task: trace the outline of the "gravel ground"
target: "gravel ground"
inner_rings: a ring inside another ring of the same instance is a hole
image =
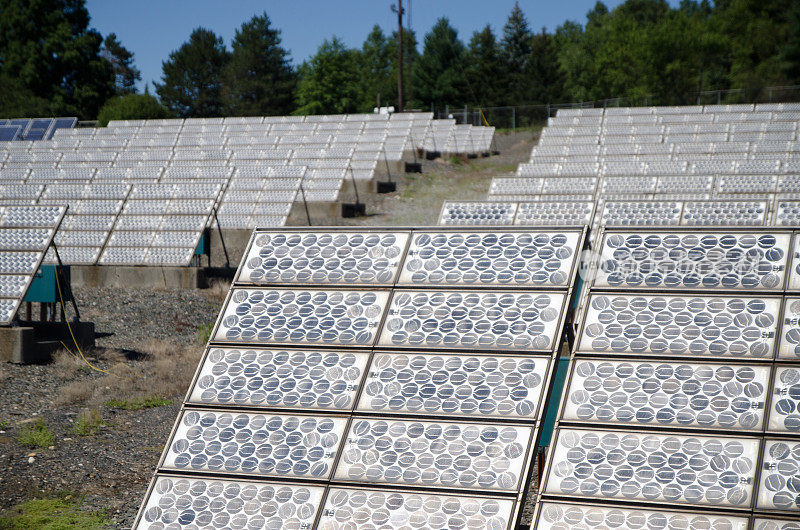
[[[135,345],[151,339],[160,339],[171,340],[181,344],[190,344],[196,339],[199,326],[215,322],[221,305],[222,299],[206,296],[203,291],[183,290],[145,290],[110,288],[73,288],[78,301],[82,320],[95,322],[97,335],[112,334],[97,340],[99,344],[107,348],[129,349],[136,350]],[[121,318],[106,318],[110,314]]]
[[[112,528],[130,528],[176,416],[188,382],[186,374],[176,378],[170,390],[172,405],[136,411],[116,410],[102,404],[96,406],[106,424],[93,436],[81,437],[73,433],[73,424],[85,403],[59,405],[66,385],[85,385],[94,389],[94,395],[114,395],[116,390],[110,376],[57,362],[41,366],[0,364],[0,389],[4,404],[0,415],[0,512],[35,496],[67,491],[84,498],[81,506],[86,509],[106,509]],[[76,288],[75,293],[83,320],[94,322],[98,336],[96,349],[85,353],[92,363],[102,370],[119,370],[121,362],[130,371],[149,370],[155,361],[147,348],[152,341],[200,353],[202,348],[197,339],[199,327],[215,321],[227,287],[221,286],[205,291],[98,288]],[[514,172],[517,164],[527,160],[536,133],[497,134],[497,143],[502,155],[466,161],[458,164],[447,161],[423,161],[423,175],[397,175],[398,191],[391,194],[366,196],[368,217],[342,221],[345,225],[434,225],[444,199],[483,199],[493,175]],[[53,447],[35,450],[22,446],[16,439],[21,425],[37,417],[43,418],[54,434],[56,440]]]

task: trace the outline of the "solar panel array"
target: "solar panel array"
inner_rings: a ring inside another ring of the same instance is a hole
[[[522,509],[537,432],[558,351],[585,229],[554,227],[550,229],[378,229],[357,232],[350,229],[255,230],[136,522],[136,528],[155,528],[174,523],[264,525],[304,528],[350,528],[366,526],[513,528]],[[213,498],[221,498],[218,512],[209,509]]]
[[[351,185],[359,186],[390,170],[390,165],[399,162],[407,151],[415,149],[426,135],[432,121],[431,113],[403,113],[390,115],[365,114],[295,117],[141,120],[110,122],[108,128],[59,130],[52,140],[33,142],[10,142],[0,147],[0,185],[36,185],[52,183],[96,184],[119,183],[131,184],[216,182],[222,185],[223,192],[219,199],[219,221],[224,228],[251,229],[258,226],[282,226],[294,201],[338,202]],[[0,202],[8,203],[0,194]]]
[[[48,140],[52,138],[57,129],[74,128],[77,123],[77,117],[65,118],[0,119],[0,142],[15,141],[31,141]]]
[[[64,217],[67,208],[59,206],[52,207],[34,206],[0,206],[0,324],[6,325],[12,322],[23,299]]]
[[[603,225],[646,226],[680,225],[693,226],[797,226],[800,221],[800,142],[797,125],[800,108],[797,104],[729,106],[624,108],[561,110],[545,127],[528,163],[520,164],[515,175],[494,177],[486,202],[446,202],[438,224],[590,224],[595,230]],[[498,210],[524,213],[499,215]]]
[[[800,513],[800,497],[796,485],[800,483],[800,364],[799,302],[796,296],[799,233],[786,229],[700,229],[687,227],[661,228],[607,228],[600,233],[598,255],[592,264],[572,358],[533,526],[537,528],[673,527],[744,528],[768,528],[793,528]]]

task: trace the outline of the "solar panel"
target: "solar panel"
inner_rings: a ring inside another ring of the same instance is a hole
[[[519,285],[549,287],[568,286],[571,282],[581,233],[577,231],[550,231],[526,232],[415,232],[398,283],[402,285],[429,285],[484,286]]]
[[[314,344],[371,346],[375,339],[377,329],[389,296],[387,291],[273,290],[245,289],[237,288],[232,291],[214,335],[214,339],[222,342],[301,345]]]
[[[800,433],[800,366],[793,366],[777,366],[771,391],[771,399],[769,411],[769,420],[767,430],[780,433]]]
[[[793,519],[782,519],[760,518],[754,518],[753,530],[800,530],[800,522]]]
[[[393,284],[408,239],[408,232],[377,232],[371,233],[342,231],[330,232],[293,231],[282,233],[257,233],[242,264],[240,281],[257,284]]]
[[[763,425],[765,404],[769,390],[770,368],[766,366],[698,363],[674,363],[647,361],[620,361],[601,359],[576,359],[573,364],[561,418],[562,423],[567,422],[666,428],[734,429],[740,431],[759,431]]]
[[[354,418],[342,449],[342,456],[337,465],[334,479],[350,482],[412,485],[422,487],[445,487],[465,489],[473,491],[517,491],[524,479],[528,448],[533,438],[533,429],[529,426],[443,422],[371,419]]]
[[[781,320],[782,324],[780,335],[780,340],[777,358],[780,360],[795,360],[800,359],[800,299],[795,297],[786,297],[784,300],[783,311]]]
[[[364,413],[438,415],[535,420],[539,414],[550,366],[550,357],[468,355],[464,354],[376,353],[369,368],[357,410]]]
[[[10,206],[0,206],[0,324],[11,324],[33,278],[41,263],[66,212],[66,207]]]
[[[187,399],[188,403],[207,405],[230,405],[279,409],[311,409],[349,411],[353,409],[356,396],[369,356],[368,352],[354,351],[271,350],[260,348],[242,349],[211,347],[207,351],[198,374]]]
[[[680,528],[693,529],[744,530],[748,529],[748,519],[744,517],[704,512],[691,512],[672,510],[646,510],[648,509],[546,501],[539,506],[532,528],[544,530],[564,530],[568,528],[594,529],[617,528],[675,529]]]
[[[405,348],[459,348],[503,350],[552,351],[557,343],[565,295],[559,292],[523,293],[507,291],[468,292],[460,291],[398,291],[393,294],[378,344],[382,346]]]
[[[200,473],[215,473],[265,477],[289,477],[321,480],[329,477],[347,422],[347,418],[334,416],[323,417],[282,414],[256,414],[237,411],[210,411],[186,409],[182,412],[161,463],[161,468]]]
[[[800,484],[800,440],[766,438],[765,442],[760,476],[758,484],[758,493],[756,505],[756,510],[777,511],[787,511],[796,513],[800,511],[798,484]]]
[[[622,232],[606,231],[603,236],[600,262],[594,282],[595,287],[658,289],[746,289],[767,290],[780,289],[784,284],[790,238],[790,233],[726,232],[713,231],[703,232]]]
[[[594,211],[594,203],[589,201],[538,201],[519,203],[514,224],[533,226],[554,225],[569,226],[590,224]]]
[[[241,480],[223,480],[159,474],[148,492],[141,513],[134,525],[134,529],[178,528],[310,528],[318,514],[325,489],[319,486],[279,484]]]
[[[517,207],[516,203],[492,202],[456,202],[444,201],[438,224],[443,225],[512,225]]]
[[[728,436],[705,436],[670,433],[644,433],[560,428],[556,433],[543,491],[550,495],[678,504],[687,504],[746,509],[752,505],[760,444],[760,439]]]
[[[335,530],[351,528],[457,528],[501,530],[511,528],[515,503],[511,500],[468,495],[440,495],[413,493],[403,491],[358,489],[352,488],[330,488],[318,527],[322,530]]]
[[[592,294],[589,298],[582,330],[578,341],[577,350],[583,353],[596,354],[664,356],[683,357],[732,357],[756,359],[771,359],[774,354],[777,319],[781,300],[777,297],[754,297],[675,295],[656,296],[652,295]]]

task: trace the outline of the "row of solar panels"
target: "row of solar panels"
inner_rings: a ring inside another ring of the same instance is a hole
[[[637,520],[644,528],[677,525],[748,528],[748,516],[752,513],[755,528],[795,528],[800,506],[795,486],[800,478],[800,393],[799,351],[796,347],[798,299],[797,266],[797,234],[786,230],[697,230],[677,228],[668,231],[648,229],[608,229],[600,233],[598,251],[589,268],[588,282],[569,371],[533,528],[564,528],[567,524],[587,527],[626,526]]]
[[[235,525],[311,528],[410,526],[420,528],[511,528],[522,510],[537,429],[553,368],[552,355],[559,347],[566,306],[585,232],[582,228],[547,231],[514,230],[380,229],[358,232],[347,229],[255,231],[137,520],[136,528],[154,528],[174,522],[222,527]],[[207,509],[209,497],[225,497],[229,500],[219,512]],[[251,501],[254,510],[239,509]]]
[[[570,226],[588,225],[593,227],[606,226],[764,226],[772,225],[789,226],[800,226],[800,201],[778,201],[774,205],[768,201],[693,201],[671,200],[606,200],[596,206],[595,201],[577,200],[551,200],[545,195],[526,202],[487,201],[470,202],[444,201],[439,220],[440,225],[471,225]]]
[[[221,226],[228,228],[244,228],[255,225],[281,226],[285,223],[306,169],[298,166],[289,172],[284,168],[265,168],[270,174],[257,180],[234,179],[223,194],[222,186],[228,182],[185,180],[181,182],[149,184],[101,183],[80,184],[16,185],[0,185],[0,204],[69,205],[69,211],[55,240],[61,249],[60,253],[63,263],[75,265],[160,265],[189,266],[205,229],[218,220]],[[52,252],[47,258],[48,262],[55,262]],[[219,208],[219,215],[212,217],[215,207]]]
[[[33,119],[0,119],[0,142],[21,141],[32,141],[47,140],[51,139],[57,130],[73,129],[77,123],[77,118],[35,118]]]

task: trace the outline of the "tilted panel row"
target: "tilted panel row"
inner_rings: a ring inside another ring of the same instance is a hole
[[[248,499],[234,494],[239,507],[264,491],[270,500],[281,489],[286,513],[310,527],[325,528],[412,524],[419,527],[459,526],[512,528],[521,510],[550,382],[585,230],[555,227],[547,230],[380,229],[358,232],[347,229],[260,231],[254,232],[138,518],[139,527],[164,521],[164,503],[174,521],[181,509],[159,499],[178,483],[187,491],[196,480],[198,493],[215,481],[216,491],[248,487]],[[251,521],[236,511],[239,522]],[[216,515],[202,512],[206,521]]]

